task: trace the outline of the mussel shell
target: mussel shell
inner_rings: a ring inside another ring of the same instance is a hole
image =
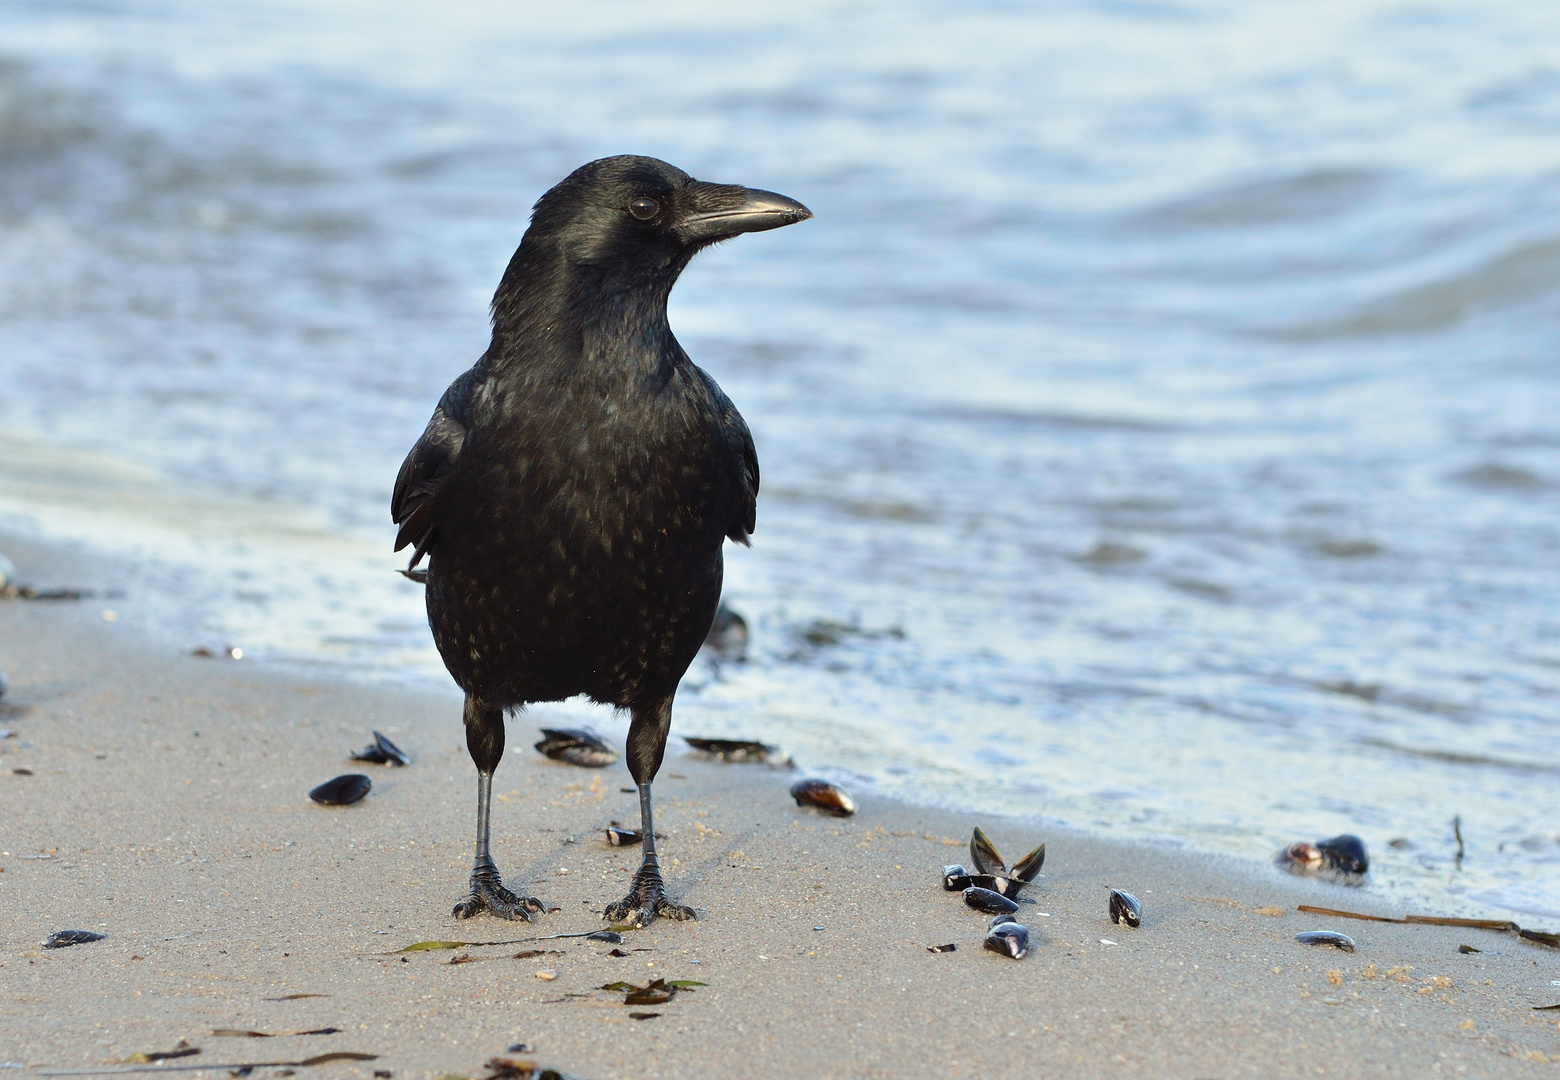
[[[971,886],[963,891],[963,897],[966,905],[975,910],[990,914],[1012,913],[1018,910],[1018,904],[1001,894],[992,890],[975,886]]]
[[[1141,905],[1135,896],[1122,890],[1112,889],[1109,898],[1109,913],[1113,923],[1126,925],[1135,928],[1141,925]]]
[[[361,774],[346,774],[328,781],[316,787],[309,792],[309,797],[317,803],[324,805],[348,805],[358,802],[366,796],[371,788],[371,778]]]
[[[549,758],[580,767],[591,768],[606,767],[618,760],[618,754],[604,743],[595,733],[585,729],[540,729],[544,738],[535,744],[536,749]]]
[[[1355,941],[1347,935],[1335,931],[1315,930],[1300,933],[1296,935],[1296,941],[1302,944],[1320,946],[1332,946],[1351,953],[1355,951]]]
[[[755,741],[692,737],[684,737],[684,741],[696,751],[716,757],[727,763],[761,763],[767,761],[771,755],[778,751],[778,747]]]
[[[603,830],[610,845],[618,847],[638,845],[642,843],[643,837],[641,831],[615,827],[608,827]]]
[[[1017,922],[1010,921],[999,923],[993,926],[984,939],[983,948],[1004,955],[1016,960],[1026,957],[1029,947],[1029,931],[1027,927]]]
[[[971,885],[970,876],[964,866],[957,863],[943,866],[943,886],[946,891],[961,891]]]
[[[598,930],[585,935],[585,940],[615,944],[619,944],[623,943],[624,939],[620,933],[610,930]]]
[[[1012,913],[1003,913],[994,917],[990,925],[992,929],[1004,923],[1018,921]]]
[[[856,805],[849,795],[836,785],[820,779],[806,779],[799,781],[790,788],[790,794],[800,806],[811,806],[836,816],[849,816],[855,813]]]
[[[351,755],[351,759],[377,764],[392,764],[398,766],[405,766],[411,764],[411,758],[378,730],[372,732],[375,742],[360,752]]]
[[[42,944],[45,949],[57,949],[104,939],[107,935],[93,931],[83,930],[62,930],[50,934]]]
[[[1046,853],[1046,845],[1042,842],[1012,867],[1010,872],[1012,877],[1022,883],[1031,883],[1039,873],[1044,862]]]
[[[1359,837],[1349,834],[1343,834],[1336,837],[1318,841],[1316,847],[1329,868],[1342,874],[1363,875],[1368,871],[1369,863],[1365,845]]]
[[[970,843],[970,853],[973,864],[979,874],[994,875],[1001,875],[1005,873],[1006,867],[996,848],[979,827],[974,827]]]

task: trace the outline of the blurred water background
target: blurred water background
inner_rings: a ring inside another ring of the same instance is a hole
[[[914,801],[1045,816],[1084,828],[1266,859],[1282,842],[1356,831],[1376,857],[1371,888],[1425,909],[1560,914],[1560,138],[1560,8],[1528,2],[1101,0],[1043,5],[876,3],[554,5],[368,0],[7,0],[0,31],[0,523],[131,555],[142,627],[180,645],[237,642],[253,657],[367,678],[445,681],[414,586],[395,575],[386,502],[396,469],[443,389],[487,344],[486,304],[539,193],[584,160],[621,151],[660,155],[702,178],[768,187],[805,201],[818,219],[701,255],[673,295],[673,328],[746,414],[765,477],[754,549],[729,552],[728,599],[754,629],[747,663],[695,666],[680,695],[675,731],[776,740],[812,769]],[[613,716],[572,703],[550,711],[622,733]],[[1470,857],[1453,864],[1452,816],[1461,815]]]

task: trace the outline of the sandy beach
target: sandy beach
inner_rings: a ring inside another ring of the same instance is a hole
[[[175,1065],[297,1061],[330,1051],[375,1054],[374,1060],[295,1067],[299,1077],[483,1077],[493,1056],[530,1059],[580,1077],[1292,1077],[1553,1076],[1560,1067],[1560,1013],[1534,1010],[1560,1001],[1560,953],[1487,931],[1349,921],[1297,913],[1297,903],[1382,912],[1358,892],[1167,847],[1121,845],[1030,820],[982,818],[869,799],[847,820],[797,808],[786,793],[796,774],[761,766],[728,766],[690,756],[674,736],[697,733],[697,713],[681,713],[656,792],[670,888],[701,917],[627,933],[622,947],[570,938],[526,943],[514,939],[601,928],[600,908],[623,891],[638,851],[607,846],[601,827],[637,821],[626,769],[581,770],[542,759],[528,718],[511,721],[507,759],[496,778],[495,855],[509,883],[533,891],[557,911],[530,925],[451,918],[469,867],[474,785],[455,694],[335,682],[239,661],[193,658],[138,631],[134,598],[0,603],[0,665],[11,685],[0,705],[0,816],[0,1061],[25,1071],[95,1068],[187,1042],[201,1051]],[[977,824],[1013,859],[1043,839],[1049,857],[1019,916],[1033,931],[1032,953],[1017,963],[980,949],[988,920],[939,887],[939,867],[960,860]],[[0,536],[25,581],[107,588],[113,574],[73,552]],[[602,984],[660,978],[703,982],[655,1008],[628,1007]],[[355,807],[320,808],[305,793],[324,779],[359,770],[373,778],[373,792]],[[414,756],[407,769],[349,762],[377,727]],[[1109,886],[1132,890],[1146,909],[1140,930],[1111,925],[1105,910]],[[1355,953],[1299,945],[1293,935],[1320,927],[1352,934]],[[54,951],[39,946],[56,929],[95,929],[104,940]],[[212,1034],[223,1029],[280,1033],[324,1028],[338,1033],[253,1038]],[[435,938],[478,943],[457,950],[394,952]]]

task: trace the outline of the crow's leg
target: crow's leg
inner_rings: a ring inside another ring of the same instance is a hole
[[[465,722],[469,752],[478,770],[478,808],[475,859],[470,881],[470,895],[455,906],[452,914],[465,920],[485,911],[507,920],[529,920],[532,912],[540,913],[546,908],[533,897],[516,895],[504,887],[490,853],[491,777],[501,760],[505,744],[504,710],[485,707],[468,693],[465,708]]]
[[[639,792],[643,841],[643,859],[629,893],[624,899],[608,905],[604,912],[606,920],[643,927],[652,922],[658,915],[681,920],[696,919],[694,910],[666,899],[656,851],[652,806],[651,783],[662,762],[670,724],[672,697],[668,696],[651,704],[635,707],[627,742],[627,762]]]

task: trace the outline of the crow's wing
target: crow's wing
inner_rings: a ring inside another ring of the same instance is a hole
[[[748,536],[754,531],[756,523],[756,503],[760,481],[759,466],[755,446],[749,429],[736,407],[707,373],[695,366],[710,396],[715,418],[722,432],[738,484],[737,515],[728,527],[727,536],[734,541],[748,546]]]
[[[467,436],[473,398],[481,384],[473,369],[453,382],[441,399],[421,437],[409,453],[398,474],[391,501],[391,518],[399,527],[394,550],[399,551],[409,544],[416,545],[407,570],[414,569],[432,545],[437,525],[438,495],[458,461]]]

